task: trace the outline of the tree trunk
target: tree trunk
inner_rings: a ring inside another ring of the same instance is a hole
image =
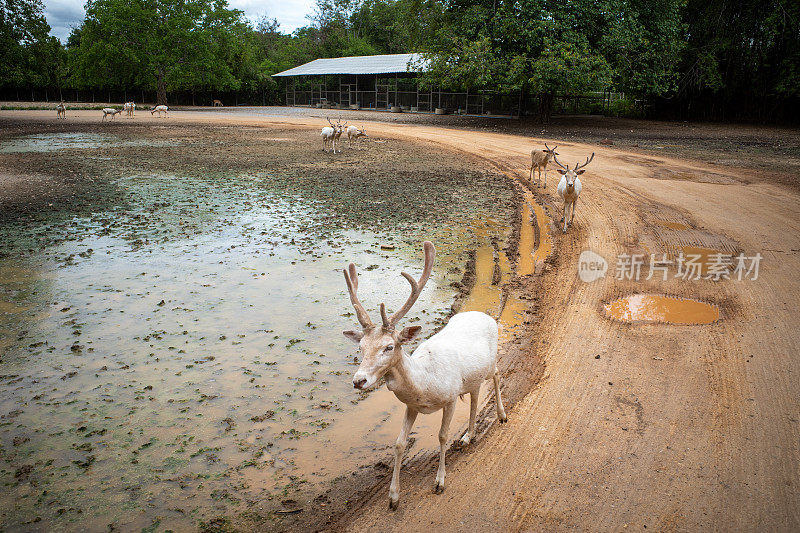
[[[162,68],[157,74],[157,105],[167,105],[167,96],[165,78],[165,74]]]
[[[544,93],[539,95],[539,118],[541,122],[545,124],[549,123],[552,113],[552,108],[554,97],[553,93]]]

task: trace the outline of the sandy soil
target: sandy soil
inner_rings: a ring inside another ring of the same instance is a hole
[[[551,226],[554,248],[549,267],[530,286],[538,299],[525,357],[516,364],[521,368],[544,363],[544,373],[537,385],[509,411],[509,424],[492,427],[468,449],[451,454],[445,494],[432,494],[435,463],[430,457],[414,458],[403,470],[400,509],[393,514],[386,509],[388,475],[376,480],[377,485],[308,517],[305,527],[372,531],[577,530],[691,530],[792,531],[800,528],[800,410],[797,314],[800,237],[800,198],[792,176],[780,182],[760,171],[672,158],[549,137],[548,142],[559,142],[563,161],[578,161],[593,151],[598,154],[583,179],[584,188],[573,226],[565,236]],[[619,253],[668,253],[684,245],[763,255],[759,280],[687,281],[679,279],[640,281],[614,279],[614,260]],[[462,131],[425,125],[369,123],[372,138],[417,139],[471,156],[524,182],[530,148],[542,140],[485,131]],[[633,325],[607,320],[602,313],[603,302],[641,291],[697,298],[720,305],[722,320],[707,326]],[[316,133],[320,118],[225,117],[176,112],[174,117],[157,122],[160,126],[179,125],[182,121],[267,126],[276,122]],[[592,283],[581,282],[576,270],[579,253],[589,248],[609,260],[609,276]],[[553,175],[546,191],[536,190],[536,196],[556,223],[560,217]],[[38,117],[56,124],[49,112],[1,112],[0,118]],[[74,122],[100,123],[95,113],[81,112],[69,117]],[[663,222],[682,223],[688,230],[666,230]]]

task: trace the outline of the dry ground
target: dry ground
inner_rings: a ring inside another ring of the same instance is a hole
[[[598,154],[586,174],[575,226],[564,236],[552,227],[555,251],[541,280],[537,320],[531,326],[530,365],[542,360],[546,368],[539,384],[510,410],[508,425],[491,428],[480,440],[451,458],[445,494],[433,495],[434,465],[424,460],[403,470],[400,510],[389,513],[385,483],[365,497],[357,498],[316,526],[357,531],[419,531],[530,530],[795,531],[800,528],[800,411],[797,315],[800,265],[800,194],[791,175],[779,182],[771,172],[708,162],[702,153],[690,161],[660,156],[654,148],[648,154],[549,137],[537,139],[486,131],[467,131],[423,125],[368,123],[372,138],[416,139],[485,160],[485,164],[525,180],[530,147],[540,141],[559,142],[564,161],[576,161],[594,151]],[[663,253],[687,245],[763,255],[758,281],[619,281],[613,278],[614,260],[619,253]],[[603,301],[635,292],[653,292],[704,299],[721,305],[722,320],[709,326],[629,325],[607,320],[602,313]],[[294,126],[316,136],[321,119],[304,117],[258,118],[180,113],[158,125],[213,121],[227,125]],[[576,272],[578,254],[589,248],[611,261],[609,276],[593,283],[581,283]],[[547,190],[536,195],[554,220],[559,219],[553,175]],[[0,119],[28,117],[50,121],[50,112],[0,112]],[[76,122],[99,122],[94,112],[69,117]],[[666,230],[663,222],[681,223],[689,229]],[[142,122],[158,121],[144,115]]]

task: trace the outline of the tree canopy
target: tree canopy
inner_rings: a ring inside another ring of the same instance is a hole
[[[800,119],[800,3],[781,0],[657,0],[319,0],[306,25],[290,34],[282,32],[276,20],[267,17],[252,23],[222,0],[87,0],[85,20],[75,28],[64,46],[50,36],[41,0],[0,0],[0,90],[17,88],[140,89],[156,93],[160,103],[172,92],[211,91],[261,95],[264,102],[279,103],[280,89],[272,74],[317,58],[386,53],[423,52],[430,68],[420,82],[447,89],[489,90],[535,96],[545,116],[554,97],[584,94],[589,91],[614,90],[651,105],[652,112],[713,118]]]

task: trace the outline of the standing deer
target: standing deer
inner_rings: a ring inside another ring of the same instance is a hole
[[[582,168],[585,167],[592,161],[595,154],[594,151],[584,164],[576,164],[574,169],[570,170],[568,166],[562,165],[554,155],[554,160],[561,168],[557,170],[562,176],[557,188],[558,194],[564,200],[563,221],[563,233],[566,233],[568,225],[571,226],[574,219],[575,207],[579,196],[582,190],[582,185],[580,180],[577,176],[582,174],[586,171]],[[571,215],[568,222],[567,215],[571,206]]]
[[[339,142],[341,136],[345,130],[345,126],[347,126],[347,122],[346,121],[343,125],[341,122],[341,118],[340,117],[337,121],[335,128],[336,128],[335,137],[335,142]]]
[[[393,474],[389,491],[390,509],[396,509],[399,501],[399,473],[408,437],[418,413],[429,414],[442,409],[442,421],[439,433],[440,459],[434,491],[438,494],[445,489],[445,453],[449,429],[458,397],[470,393],[470,413],[468,429],[459,442],[467,446],[475,432],[475,422],[481,386],[485,380],[493,377],[497,417],[501,424],[507,420],[500,393],[499,372],[496,365],[498,338],[498,327],[496,321],[485,313],[473,311],[455,314],[443,329],[424,342],[408,357],[402,346],[413,340],[421,330],[421,326],[409,326],[398,330],[397,325],[417,300],[431,273],[435,255],[433,243],[426,241],[423,245],[425,260],[421,277],[417,280],[405,272],[401,275],[411,284],[411,294],[404,305],[389,318],[384,303],[379,304],[382,324],[374,325],[357,296],[358,278],[355,265],[351,263],[344,273],[349,296],[363,331],[343,331],[345,337],[359,344],[362,361],[352,380],[356,389],[365,390],[373,386],[381,377],[385,377],[387,386],[406,407],[403,426],[395,444],[395,457]]]
[[[134,118],[136,105],[134,102],[126,102],[123,107],[123,108],[126,112],[126,116],[129,118]]]
[[[164,105],[156,105],[158,106],[154,106],[151,110],[151,115],[152,115],[157,112],[158,112],[160,118],[162,113],[163,112],[166,116],[168,113],[168,106]]]
[[[326,118],[330,125],[329,127],[323,127],[321,131],[321,135],[323,142],[323,151],[325,151],[328,143],[332,143],[333,154],[336,154],[336,143],[340,138],[346,124],[342,125],[341,120],[337,120],[337,124],[333,124],[327,116]]]
[[[65,105],[63,101],[62,101],[56,106],[57,112],[57,117],[60,119],[66,119],[66,109]]]
[[[223,105],[221,101],[217,99],[214,99],[212,103],[212,106],[215,107],[223,107]]]
[[[347,127],[347,135],[349,143],[350,148],[352,148],[352,143],[353,139],[357,139],[361,137],[368,137],[368,136],[363,128],[361,130],[354,125],[350,125],[352,126]]]
[[[547,173],[547,166],[554,156],[559,154],[555,152],[557,146],[550,150],[545,142],[545,150],[532,150],[531,155],[530,181],[534,183],[534,169],[538,170],[538,179],[535,183],[537,187],[541,179],[542,170],[544,170],[545,175],[544,182],[544,186],[546,189]]]

